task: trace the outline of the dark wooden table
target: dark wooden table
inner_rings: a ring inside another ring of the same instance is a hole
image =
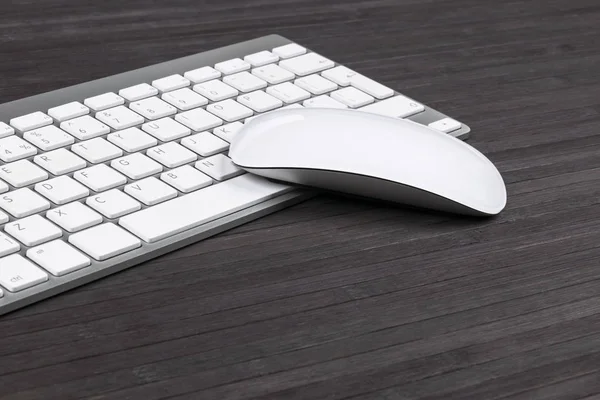
[[[0,103],[271,33],[280,33],[469,124],[473,130],[470,143],[491,157],[508,184],[509,205],[499,217],[486,220],[411,210],[327,195],[322,196],[169,255],[0,318],[0,399],[182,399],[497,399],[545,399],[600,398],[600,20],[600,8],[596,0],[393,0],[328,2],[320,0],[135,1],[21,0],[0,2]]]

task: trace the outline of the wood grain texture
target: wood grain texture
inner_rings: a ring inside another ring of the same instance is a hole
[[[320,197],[171,254],[0,318],[0,398],[5,399],[425,399],[598,399],[600,394],[600,6],[593,0],[346,0],[338,3],[313,0],[142,1],[17,0],[0,2],[0,103],[272,33],[281,34],[471,125],[472,143],[498,165],[508,185],[509,203],[500,217],[484,220],[406,209],[328,195]]]

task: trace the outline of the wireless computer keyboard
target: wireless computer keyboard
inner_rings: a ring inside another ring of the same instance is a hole
[[[316,107],[351,108],[415,121],[464,139],[470,131],[468,127],[395,91],[280,36],[272,35],[0,105],[0,150],[0,314],[4,313],[142,262],[311,197],[311,192],[272,182],[246,173],[234,165],[227,156],[229,143],[246,121],[256,115],[287,107]]]

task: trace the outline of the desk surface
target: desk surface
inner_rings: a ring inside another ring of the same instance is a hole
[[[396,399],[591,398],[600,388],[600,7],[590,0],[514,0],[506,2],[474,0],[346,0],[337,4],[315,0],[210,1],[175,0],[166,2],[130,1],[32,0],[0,3],[0,102],[4,102],[271,33],[280,33],[469,124],[473,131],[470,143],[492,158],[508,183],[509,205],[497,219],[472,219],[392,207],[333,196],[320,197],[129,270],[0,318],[0,399],[154,399],[158,398],[225,399]]]

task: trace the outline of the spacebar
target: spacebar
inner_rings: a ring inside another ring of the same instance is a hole
[[[250,174],[245,174],[151,207],[126,216],[118,220],[120,225],[146,242],[155,242],[259,203],[275,197],[293,189],[289,186],[281,185]]]

